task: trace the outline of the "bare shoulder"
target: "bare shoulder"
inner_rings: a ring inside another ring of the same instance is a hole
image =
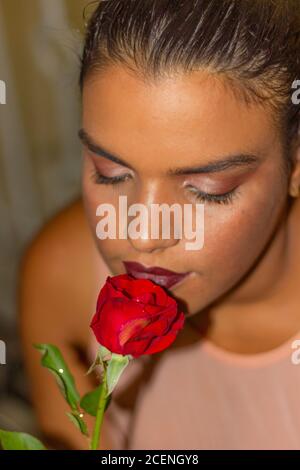
[[[91,246],[92,240],[85,216],[81,200],[79,200],[62,210],[46,224],[32,241],[27,250],[23,259],[24,263],[37,256],[41,263],[44,259],[49,263],[51,255],[62,257],[62,260],[68,258],[69,263],[65,266],[61,263],[54,265],[58,272],[65,267],[68,267],[71,262],[84,261]],[[73,252],[74,248],[78,248],[81,244],[81,248],[75,257],[70,258],[69,255]]]
[[[27,249],[22,260],[20,274],[20,290],[21,318],[23,326],[37,329],[40,337],[42,328],[46,340],[50,340],[51,333],[56,336],[63,335],[69,335],[73,339],[80,336],[82,330],[81,326],[89,313],[90,301],[92,293],[93,280],[92,257],[95,251],[93,239],[85,217],[82,201],[77,201],[59,213],[50,221],[45,226],[35,238]]]

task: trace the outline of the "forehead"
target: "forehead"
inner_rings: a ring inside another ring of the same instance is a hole
[[[163,78],[155,83],[146,83],[133,73],[121,66],[111,66],[103,72],[93,75],[86,81],[83,92],[83,126],[91,137],[111,151],[120,155],[133,166],[139,164],[141,157],[153,163],[153,158],[159,155],[159,159],[155,158],[155,165],[163,168],[173,162],[174,166],[184,163],[198,163],[214,156],[236,153],[241,151],[266,153],[274,144],[276,132],[269,109],[256,104],[247,104],[233,93],[231,88],[219,78],[203,71]]]

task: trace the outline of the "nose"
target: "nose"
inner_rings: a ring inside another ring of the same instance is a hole
[[[137,251],[146,253],[150,253],[164,250],[177,244],[179,240],[169,239],[161,239],[163,238],[155,239],[151,238],[149,234],[143,234],[143,236],[136,238],[131,237],[129,234],[128,239],[132,247]]]
[[[136,251],[150,253],[167,249],[178,244],[180,240],[179,232],[177,230],[179,221],[181,224],[181,210],[179,204],[173,203],[165,193],[156,188],[152,187],[147,190],[144,190],[131,206],[128,207],[128,239],[131,245]],[[174,233],[174,226],[176,229]]]

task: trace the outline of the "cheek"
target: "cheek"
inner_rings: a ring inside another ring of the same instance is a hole
[[[104,187],[101,186],[94,183],[92,175],[93,173],[93,166],[89,162],[85,161],[83,166],[82,179],[82,194],[85,210],[89,225],[93,235],[95,238],[97,246],[102,255],[102,256],[112,270],[118,269],[118,264],[114,265],[115,260],[119,260],[123,253],[128,251],[128,240],[110,239],[101,240],[97,236],[96,231],[97,225],[101,218],[96,213],[97,209],[100,204],[110,202],[115,208],[116,206],[114,200],[108,197]]]
[[[92,169],[90,164],[85,160],[83,165],[82,174],[82,196],[86,214],[88,218],[89,223],[93,228],[96,218],[96,209],[99,203],[98,198],[97,192],[95,189],[95,185],[92,179]]]
[[[262,252],[267,243],[273,235],[284,205],[285,198],[277,193],[272,200],[267,200],[265,196],[256,193],[256,197],[247,198],[247,204],[229,208],[207,208],[207,213],[205,217],[205,241],[203,249],[197,255],[185,251],[184,260],[185,267],[198,273],[185,288],[184,297],[189,307],[190,313],[194,314],[234,286],[251,268]]]
[[[86,211],[89,221],[95,231],[98,218],[96,212],[99,205],[105,203],[113,201],[108,200],[107,193],[105,186],[100,185],[95,183],[94,179],[94,175],[95,169],[94,165],[90,159],[86,157],[84,157],[83,167],[82,172],[82,195]]]
[[[208,272],[213,272],[214,276],[221,277],[227,276],[230,277],[230,272],[234,278],[242,275],[250,268],[262,251],[272,236],[281,215],[285,200],[284,195],[279,193],[267,198],[266,193],[255,193],[245,201],[240,200],[234,208],[230,209],[220,209],[223,213],[219,216],[207,217],[206,224],[206,239],[204,255],[208,268]]]
[[[236,200],[231,206],[215,208],[208,211],[206,220],[207,234],[207,249],[213,257],[217,256],[227,266],[233,269],[238,269],[249,265],[254,258],[258,256],[272,235],[285,206],[287,198],[287,189],[286,182],[282,176],[279,165],[269,163],[262,168],[260,172],[252,178],[242,187]]]

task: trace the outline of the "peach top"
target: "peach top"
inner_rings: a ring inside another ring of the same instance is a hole
[[[292,342],[300,337],[300,332],[278,348],[262,353],[247,355],[228,352],[214,345],[197,333],[187,323],[171,347],[161,353],[150,356],[143,356],[130,362],[113,393],[113,398],[105,418],[115,449],[245,449],[300,449],[300,367],[292,363]],[[97,344],[91,335],[91,356],[94,356]],[[92,311],[94,311],[98,292],[102,285],[96,285]],[[188,330],[188,339],[181,333]]]

